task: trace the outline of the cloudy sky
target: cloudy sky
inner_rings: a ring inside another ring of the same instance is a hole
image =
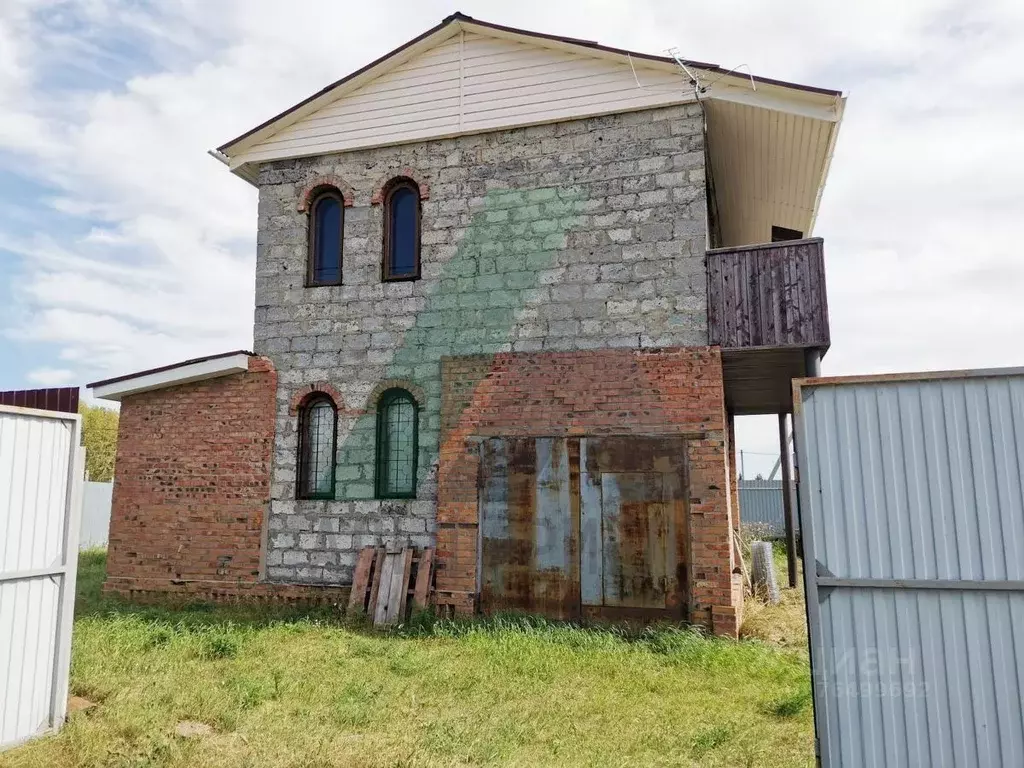
[[[257,193],[205,152],[425,30],[456,9],[490,21],[656,53],[675,46],[686,57],[730,67],[745,63],[758,74],[844,90],[850,98],[815,234],[825,237],[834,346],[824,361],[825,374],[1023,364],[1019,338],[1024,331],[1024,263],[1014,231],[1024,220],[1024,158],[1019,141],[1024,117],[1024,4],[1017,2],[824,2],[813,0],[694,3],[665,0],[574,2],[384,2],[360,5],[331,1],[223,0],[0,0],[0,389],[74,384],[207,353],[250,346]],[[756,421],[740,425],[750,473],[771,467],[774,426]]]

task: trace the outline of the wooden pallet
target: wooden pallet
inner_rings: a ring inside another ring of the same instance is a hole
[[[433,572],[433,549],[427,548],[418,553],[413,548],[389,549],[382,547],[364,547],[360,553],[355,570],[348,608],[349,615],[364,614],[372,618],[374,626],[383,626],[405,621],[413,610],[425,610],[429,605]]]

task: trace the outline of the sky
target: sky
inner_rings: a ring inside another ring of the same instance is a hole
[[[832,347],[822,363],[825,375],[1020,365],[1024,314],[1024,265],[1015,231],[1024,220],[1024,155],[1018,146],[1024,114],[1024,4],[1014,0],[844,3],[800,0],[694,3],[675,0],[467,2],[455,5],[427,0],[362,4],[307,0],[300,4],[265,0],[0,0],[0,389],[73,385],[201,355],[251,346],[257,198],[255,191],[206,152],[417,35],[456,10],[484,20],[659,54],[676,47],[684,58],[747,67],[761,75],[843,90],[849,99],[815,232],[825,240]],[[749,476],[770,471],[779,445],[775,417],[750,417],[737,425]]]

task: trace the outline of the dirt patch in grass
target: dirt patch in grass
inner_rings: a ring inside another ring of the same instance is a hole
[[[439,621],[428,615],[387,635],[344,623],[337,616],[242,608],[137,609],[103,598],[95,591],[81,594],[73,644],[72,692],[101,703],[87,714],[73,718],[60,734],[1,755],[0,765],[33,768],[46,766],[291,767],[309,766],[598,765],[789,766],[814,764],[810,708],[798,702],[810,693],[806,654],[757,641],[735,642],[713,639],[687,629],[664,627],[635,631],[580,627],[520,616],[468,622]],[[175,727],[186,721],[207,724],[211,733],[201,738],[179,738]],[[99,579],[83,578],[84,590],[98,589]],[[84,569],[98,564],[83,558]]]

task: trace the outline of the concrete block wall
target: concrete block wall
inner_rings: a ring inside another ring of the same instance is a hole
[[[331,582],[348,580],[359,547],[384,541],[424,546],[436,535],[437,468],[441,422],[441,359],[447,355],[706,345],[705,196],[703,132],[699,107],[687,105],[563,122],[555,124],[267,164],[261,169],[255,319],[255,350],[273,360],[279,374],[266,574],[274,581]],[[418,492],[415,501],[374,500],[375,402],[387,382],[405,386],[420,400]],[[336,499],[329,501],[295,500],[297,420],[292,407],[296,393],[316,382],[326,382],[336,394],[339,410]],[[381,283],[382,227],[381,186],[396,175],[413,176],[428,193],[422,201],[422,278],[412,282]],[[346,195],[342,286],[305,288],[308,223],[305,198],[312,184],[333,178]]]

